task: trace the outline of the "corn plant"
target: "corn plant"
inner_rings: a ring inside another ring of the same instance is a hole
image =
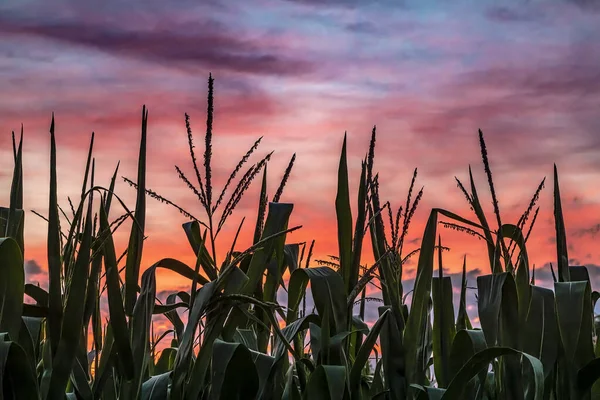
[[[515,225],[503,222],[483,135],[479,132],[482,157],[492,199],[496,229],[490,227],[469,168],[470,190],[456,180],[475,216],[474,220],[438,207],[431,211],[419,247],[406,252],[407,233],[424,192],[415,192],[417,170],[413,174],[405,203],[394,212],[390,202],[380,200],[378,175],[374,169],[376,132],[373,128],[369,149],[361,163],[358,192],[351,197],[346,137],[341,148],[335,203],[339,252],[311,266],[314,243],[288,243],[288,235],[301,227],[288,227],[293,204],[280,202],[295,161],[293,155],[272,198],[267,183],[267,168],[272,152],[250,165],[234,184],[261,142],[259,138],[239,161],[220,191],[215,191],[212,156],[214,80],[210,76],[203,169],[197,164],[189,115],[184,116],[195,184],[176,166],[178,176],[200,201],[201,217],[146,187],[146,145],[148,138],[148,111],[143,107],[137,178],[124,180],[137,191],[135,207],[131,212],[115,191],[118,165],[108,188],[96,185],[92,135],[79,202],[70,201],[70,215],[58,204],[55,120],[50,125],[50,191],[48,216],[42,216],[48,224],[48,290],[25,282],[22,141],[13,137],[14,167],[9,206],[0,210],[0,390],[5,399],[352,399],[583,399],[599,397],[600,353],[593,311],[600,294],[592,291],[586,267],[568,265],[567,242],[556,167],[554,171],[554,208],[557,244],[557,274],[553,291],[535,285],[535,269],[530,268],[526,245],[540,208],[535,207],[545,180],[539,186],[526,210]],[[463,266],[460,300],[455,314],[450,277],[445,275],[440,225],[479,237],[487,248],[491,274],[477,277],[477,304],[481,328],[474,328],[466,311],[466,258]],[[174,258],[165,258],[143,267],[141,262],[144,246],[147,196],[177,208],[188,220],[182,229],[196,260],[192,267]],[[262,176],[251,247],[237,250],[237,239],[245,225],[243,218],[225,255],[215,252],[220,233],[256,177]],[[157,299],[156,270],[166,268],[189,280],[189,290],[171,293],[164,304]],[[381,291],[379,317],[370,328],[365,322],[368,284]],[[132,226],[125,252],[117,256],[113,234],[128,219]],[[414,288],[405,293],[404,268],[408,260],[419,255]],[[173,327],[155,336],[153,319],[163,315]],[[363,248],[369,240],[374,258],[372,265],[363,262]],[[125,212],[111,221],[111,206],[116,200]],[[103,321],[101,300],[108,304],[108,318]],[[278,303],[278,293],[287,293],[287,304]],[[172,341],[160,350],[158,345],[172,335]],[[353,217],[351,202],[356,201],[357,214]]]

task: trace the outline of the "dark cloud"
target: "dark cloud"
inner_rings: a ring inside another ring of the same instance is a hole
[[[250,38],[230,30],[218,22],[209,20],[195,24],[192,28],[180,25],[169,29],[143,30],[133,30],[109,24],[90,23],[66,20],[49,23],[14,18],[0,17],[0,33],[4,35],[39,37],[58,41],[73,45],[77,45],[123,56],[136,58],[185,69],[220,69],[234,72],[264,75],[300,75],[313,71],[313,66],[310,62],[280,55],[277,50],[261,43],[261,37]]]
[[[331,7],[338,7],[349,8],[353,9],[366,4],[364,1],[360,0],[283,0],[286,2],[301,4],[310,6]],[[373,3],[379,3],[386,2],[386,0],[377,0]]]
[[[35,260],[32,259],[30,260],[25,261],[24,267],[26,275],[36,275],[40,274],[44,272],[41,267]]]
[[[575,237],[580,237],[587,236],[596,237],[597,234],[600,233],[600,224],[596,224],[592,226],[587,228],[583,228],[576,231],[574,234]]]
[[[508,23],[519,22],[530,22],[539,19],[539,14],[534,12],[526,11],[521,7],[518,9],[501,6],[494,5],[486,9],[484,15],[489,19],[496,22]]]

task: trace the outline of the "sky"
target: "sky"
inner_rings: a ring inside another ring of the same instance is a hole
[[[541,284],[551,285],[547,266],[556,259],[552,198],[552,163],[558,164],[571,263],[590,266],[596,290],[600,284],[600,251],[596,245],[600,228],[600,50],[600,2],[589,0],[422,1],[358,0],[176,1],[147,0],[90,2],[70,0],[3,0],[0,7],[0,183],[5,189],[0,200],[7,205],[12,167],[11,131],[24,126],[24,163],[26,223],[26,263],[29,281],[46,282],[46,225],[30,209],[47,215],[49,176],[49,126],[52,111],[56,118],[60,204],[68,208],[67,197],[80,193],[90,135],[95,132],[96,183],[106,186],[119,160],[119,175],[135,179],[142,104],[149,108],[147,186],[195,214],[203,216],[198,200],[177,176],[174,165],[193,177],[183,113],[190,113],[199,159],[203,148],[208,74],[215,78],[214,169],[216,187],[220,189],[241,156],[263,135],[253,162],[274,150],[268,169],[269,194],[273,195],[289,160],[295,152],[297,159],[281,201],[295,203],[290,224],[303,227],[289,236],[290,243],[316,240],[314,259],[337,253],[335,198],[337,168],[343,137],[347,131],[352,201],[373,126],[378,126],[375,168],[380,176],[382,197],[396,208],[404,203],[414,168],[418,168],[417,189],[424,186],[424,194],[409,234],[408,251],[416,248],[431,208],[440,207],[474,219],[453,177],[467,181],[470,164],[491,222],[494,215],[480,156],[477,129],[484,132],[504,223],[516,223],[543,177],[548,178],[539,203],[541,211],[528,244],[531,262],[537,266]],[[148,199],[143,269],[165,256],[192,263],[194,258],[181,227],[186,218],[164,204]],[[439,227],[444,245],[448,246],[444,268],[456,277],[465,255],[473,287],[478,273],[489,273],[483,241]],[[238,247],[250,244],[259,192],[258,179],[230,218],[217,248],[223,256],[242,218],[246,218]],[[186,281],[164,272],[157,283],[162,293],[186,287]],[[135,204],[135,191],[119,179],[116,191],[131,209]],[[118,249],[126,247],[127,226],[116,234]],[[405,270],[408,287],[414,275],[414,264]],[[372,262],[368,250],[364,262]]]

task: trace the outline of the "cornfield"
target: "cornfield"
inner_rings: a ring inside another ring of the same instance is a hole
[[[538,214],[537,201],[544,184],[543,180],[517,224],[502,222],[483,135],[479,132],[482,159],[494,205],[493,218],[485,216],[470,169],[468,185],[456,180],[475,217],[465,217],[444,209],[432,209],[418,248],[406,251],[407,232],[424,191],[415,191],[416,169],[404,205],[395,211],[379,194],[379,178],[374,168],[376,132],[373,128],[370,145],[362,164],[357,193],[350,193],[345,137],[341,150],[335,204],[339,253],[328,260],[311,260],[314,243],[290,243],[297,226],[289,227],[293,204],[280,201],[294,164],[294,154],[276,191],[267,188],[267,168],[271,154],[252,163],[260,138],[239,161],[222,189],[216,189],[212,177],[213,80],[210,76],[203,165],[197,161],[189,116],[185,120],[194,175],[191,179],[177,166],[178,176],[198,198],[204,215],[197,217],[146,186],[146,151],[148,111],[143,107],[137,178],[122,178],[138,192],[134,209],[129,208],[115,192],[118,166],[107,188],[95,183],[92,136],[80,197],[68,215],[58,203],[54,116],[50,128],[50,190],[48,215],[38,215],[47,221],[48,290],[25,282],[22,141],[13,140],[14,164],[9,206],[0,208],[0,384],[3,399],[291,399],[395,399],[600,399],[600,348],[593,310],[600,293],[592,291],[587,268],[569,265],[557,170],[555,166],[553,186],[557,263],[553,290],[537,286],[525,245]],[[476,278],[477,307],[481,329],[473,326],[466,311],[466,260],[463,269],[459,303],[453,304],[452,278],[444,275],[440,225],[479,237],[487,250],[490,273]],[[187,220],[182,229],[196,260],[193,266],[169,257],[142,267],[147,199],[157,200],[177,209]],[[261,186],[251,247],[240,251],[236,245],[239,232],[247,229],[243,219],[226,255],[216,253],[216,243],[230,216],[255,179]],[[157,299],[156,270],[167,269],[189,280],[189,290],[171,293],[164,304]],[[114,233],[128,219],[132,224],[126,253],[116,255]],[[410,257],[418,257],[415,285],[409,293],[403,285],[403,269]],[[379,300],[377,321],[370,327],[364,322],[366,303]],[[173,327],[157,338],[153,331],[153,318],[165,317]],[[364,246],[371,246],[374,263],[361,261]],[[111,205],[118,202],[127,212],[111,218]],[[367,297],[368,284],[381,291],[381,300]],[[108,303],[108,319],[103,321],[100,301]],[[287,304],[277,301],[282,290],[287,294]]]

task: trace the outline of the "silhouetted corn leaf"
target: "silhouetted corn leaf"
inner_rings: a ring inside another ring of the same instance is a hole
[[[133,357],[128,330],[126,317],[119,282],[118,268],[114,245],[111,232],[109,232],[103,246],[103,251],[105,266],[105,273],[110,319],[118,356],[123,366],[125,375],[128,379],[132,379],[134,375],[134,370]],[[105,231],[108,227],[108,222],[106,213],[103,207],[100,207],[100,229]]]
[[[137,296],[140,266],[142,254],[145,223],[146,201],[146,141],[147,131],[148,111],[144,105],[142,112],[142,124],[137,176],[137,195],[136,206],[134,216],[134,223],[132,224],[127,253],[125,272],[125,310],[127,315],[132,315]]]
[[[57,197],[57,189],[56,152],[54,115],[52,115],[52,120],[50,130],[51,141],[50,146],[50,180],[49,203],[48,228],[47,254],[48,258],[49,294],[49,311],[47,322],[48,335],[51,347],[51,355],[55,354],[59,344],[63,308],[61,290],[61,251],[60,232]]]
[[[299,333],[309,328],[310,323],[316,326],[320,323],[320,318],[314,314],[310,314],[296,320],[286,325],[282,330],[282,332],[288,342],[296,344],[296,351],[302,353],[304,345],[303,343],[294,341]],[[286,347],[282,341],[277,337],[274,353],[276,358],[283,357],[286,353]]]
[[[311,375],[307,385],[306,394],[306,399],[323,400],[342,400],[347,390],[346,379],[346,368],[342,366],[326,365],[319,365]]]
[[[566,238],[566,230],[562,210],[557,168],[554,164],[554,212],[556,235],[557,252],[558,272],[559,282],[566,282],[570,281],[568,261],[568,252]]]
[[[390,314],[389,310],[385,310],[373,326],[371,330],[366,337],[361,347],[358,351],[350,372],[350,392],[353,399],[357,399],[360,392],[359,387],[361,380],[361,374],[372,352],[381,330]]]
[[[216,282],[211,282],[201,287],[190,310],[189,319],[182,337],[180,341],[179,347],[173,371],[173,380],[171,392],[171,398],[182,398],[184,387],[183,387],[193,355],[193,344],[197,327],[201,317],[204,313],[208,304],[215,292]]]
[[[149,268],[142,274],[142,281],[141,292],[134,307],[132,317],[130,321],[130,327],[133,357],[135,372],[134,379],[131,385],[130,398],[137,398],[140,392],[143,378],[148,361],[149,351],[150,327],[152,322],[152,318],[156,293],[156,269],[163,266],[162,259]]]
[[[590,285],[586,280],[576,282],[555,282],[554,289],[556,300],[556,312],[561,343],[564,350],[561,354],[565,361],[564,365],[559,367],[559,372],[568,378],[568,385],[571,398],[579,398],[586,393],[580,391],[577,384],[577,372],[594,359],[594,353],[592,339],[592,317]]]
[[[432,285],[433,311],[434,316],[433,323],[433,346],[435,374],[439,387],[445,387],[449,384],[451,375],[450,368],[450,351],[455,332],[452,283],[450,277],[441,276],[433,278]],[[441,264],[439,269],[443,270]]]
[[[185,223],[182,225],[193,251],[196,256],[200,255],[200,264],[210,280],[214,280],[217,279],[217,271],[213,261],[205,245],[205,241],[202,240],[202,236],[200,232],[200,224],[196,221],[194,221]],[[202,252],[199,251],[202,246]]]
[[[344,330],[347,325],[347,310],[344,283],[340,275],[335,271],[328,267],[318,267],[316,268],[306,268],[298,269],[291,275],[288,293],[288,323],[293,322],[297,317],[298,306],[309,281],[311,285],[311,291],[316,308],[321,319],[327,310],[331,316],[329,325],[332,336]]]
[[[163,400],[167,399],[168,389],[171,374],[170,371],[152,377],[148,380],[143,383],[141,389],[141,394],[140,398],[143,400]]]
[[[533,371],[532,379],[533,387],[533,392],[530,398],[533,400],[542,400],[544,393],[544,376],[543,367],[540,361],[536,358],[527,354],[514,349],[503,347],[493,347],[478,352],[472,356],[458,372],[447,388],[442,398],[444,400],[459,400],[464,398],[461,395],[464,387],[470,380],[484,369],[496,358],[509,355],[522,357],[531,367]]]
[[[254,365],[250,351],[244,346],[238,343],[228,343],[220,340],[216,340],[213,347],[213,354],[210,398],[216,400],[241,399],[254,399],[258,392],[259,388],[259,378]]]
[[[2,333],[0,337],[0,394],[3,399],[8,400],[13,400],[30,399],[35,400],[40,398],[36,376],[28,361],[27,356],[22,348],[16,343],[9,341],[8,334]]]
[[[336,209],[340,265],[340,269],[345,285],[345,293],[348,294],[354,287],[351,281],[352,273],[351,267],[352,265],[352,217],[350,204],[347,161],[346,148],[346,134],[342,146],[338,172],[336,203]]]
[[[77,255],[76,262],[72,271],[62,324],[60,339],[56,354],[53,359],[51,380],[47,393],[43,393],[47,399],[59,398],[64,394],[75,360],[77,351],[80,343],[84,317],[85,299],[89,274],[90,257],[92,238],[92,211],[93,199],[91,195],[88,200],[88,206],[82,240]]]
[[[18,338],[21,325],[21,317],[23,308],[24,284],[24,267],[23,258],[17,242],[12,238],[0,238],[0,310],[0,332],[7,332],[11,338]]]
[[[499,338],[501,310],[503,306],[504,299],[503,295],[505,283],[512,287],[506,290],[510,290],[515,286],[514,279],[510,273],[505,272],[496,274],[480,276],[477,278],[478,296],[478,310],[482,329],[485,335],[488,346],[495,346],[498,342]]]
[[[157,362],[154,368],[154,375],[160,375],[166,373],[170,373],[173,369],[176,356],[177,352],[177,348],[168,347],[162,350]],[[142,384],[142,394],[144,393],[144,389]]]
[[[475,354],[483,350],[487,347],[483,331],[479,330],[461,330],[455,335],[450,352],[450,381],[452,381],[458,372],[468,361]],[[483,385],[486,379],[487,372],[487,368],[483,368],[478,374],[478,378],[474,378],[465,385],[461,393],[465,399],[473,397],[478,389]]]
[[[437,221],[437,211],[433,210],[426,225],[421,246],[411,308],[404,333],[404,343],[406,351],[406,371],[408,382],[418,384],[423,384],[425,380],[425,373],[426,365],[429,360],[422,357],[422,351],[427,346],[426,339],[426,333],[429,314],[429,307],[432,281]]]
[[[549,289],[536,286],[531,286],[531,299],[528,310],[523,335],[523,351],[539,359],[543,363],[545,377],[548,378],[551,374],[555,364],[558,352],[559,338],[555,305],[554,292]]]
[[[402,334],[398,327],[394,314],[391,312],[385,320],[380,333],[380,342],[382,357],[382,365],[385,384],[385,388],[389,390],[389,396],[391,400],[404,400],[408,389],[407,385],[405,353]],[[380,317],[391,307],[385,306],[378,309]]]
[[[466,302],[467,281],[466,264],[466,255],[463,262],[461,285],[461,288],[459,304],[459,308],[456,323],[456,330],[457,332],[463,329],[472,329],[471,323],[467,313]]]
[[[530,303],[531,293],[530,283],[529,260],[524,237],[521,230],[518,226],[510,224],[504,224],[502,228],[502,237],[506,239],[510,239],[515,242],[520,251],[519,252],[517,267],[515,275],[515,281],[518,295],[519,313],[519,322],[521,325],[525,323],[528,308]]]

